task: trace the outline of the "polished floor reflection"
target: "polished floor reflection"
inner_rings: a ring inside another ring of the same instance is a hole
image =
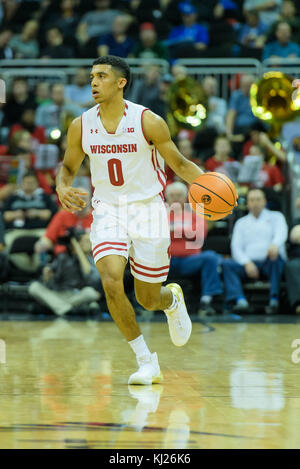
[[[191,340],[184,348],[176,348],[171,344],[166,323],[142,323],[141,328],[151,350],[158,353],[164,377],[164,384],[144,387],[126,385],[128,376],[136,367],[134,356],[114,324],[90,321],[82,322],[70,322],[62,319],[51,322],[5,321],[0,323],[1,354],[0,359],[0,448],[257,448],[300,448],[300,365],[294,341],[300,338],[300,326],[291,324],[214,324],[210,328],[198,323],[194,324]]]

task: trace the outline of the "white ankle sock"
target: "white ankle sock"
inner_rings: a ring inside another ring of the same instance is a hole
[[[170,311],[177,307],[178,301],[177,296],[172,292],[173,298],[172,304],[164,311]]]
[[[128,342],[135,354],[136,354],[136,359],[144,357],[143,358],[151,357],[151,353],[144,339],[143,335],[140,335],[140,336],[133,340]]]

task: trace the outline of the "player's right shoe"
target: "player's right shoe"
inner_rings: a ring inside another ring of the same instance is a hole
[[[192,329],[192,324],[189,316],[187,310],[184,299],[183,293],[179,284],[173,283],[166,285],[166,287],[169,288],[176,297],[177,299],[177,306],[171,310],[169,309],[164,310],[167,317],[169,327],[169,331],[171,339],[174,345],[179,346],[179,347],[185,345],[188,341],[190,337]]]
[[[159,366],[157,354],[153,353],[149,358],[145,359],[138,359],[138,363],[139,367],[138,371],[134,373],[129,377],[128,384],[131,385],[149,385],[163,382],[163,377]]]

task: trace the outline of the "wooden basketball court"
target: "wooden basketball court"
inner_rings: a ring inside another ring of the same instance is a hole
[[[0,448],[116,448],[120,449],[151,448],[300,448],[299,422],[300,418],[300,364],[292,362],[292,342],[300,336],[298,324],[220,323],[213,323],[208,326],[198,322],[194,323],[191,341],[184,348],[177,348],[171,343],[166,322],[141,323],[141,329],[151,350],[158,352],[165,384],[147,387],[127,386],[127,378],[136,368],[134,355],[113,323],[90,321],[76,322],[60,319],[53,321],[2,321],[0,337],[6,342],[6,363],[0,363]]]

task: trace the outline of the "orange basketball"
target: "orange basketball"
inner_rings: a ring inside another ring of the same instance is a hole
[[[238,198],[235,187],[231,180],[228,177],[221,173],[215,172],[208,172],[199,176],[190,186],[188,195],[188,199],[194,211],[208,220],[218,220],[224,218],[231,213],[235,206]]]

